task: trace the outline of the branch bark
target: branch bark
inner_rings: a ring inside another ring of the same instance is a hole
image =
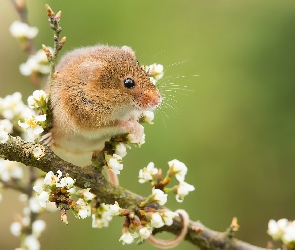
[[[27,142],[18,137],[9,136],[9,140],[5,143],[0,145],[0,156],[7,160],[20,162],[26,165],[35,167],[46,172],[51,171],[55,172],[59,170],[64,174],[69,174],[72,178],[76,179],[75,186],[82,188],[91,188],[91,192],[95,194],[100,202],[109,204],[113,204],[116,200],[119,203],[120,207],[132,210],[136,210],[139,203],[145,200],[145,198],[128,190],[127,190],[120,186],[115,186],[107,181],[101,172],[101,168],[92,165],[84,167],[79,167],[64,161],[54,154],[54,153],[49,147],[34,143]],[[229,234],[224,232],[216,232],[206,227],[198,221],[196,222],[190,221],[188,232],[185,239],[195,245],[205,250],[209,249],[220,250],[260,250],[264,248],[258,247],[236,239]],[[166,226],[154,230],[154,234],[165,231],[177,235],[179,234],[182,228],[182,222],[180,217],[175,217],[172,226]],[[37,160],[32,151],[37,147],[44,147],[45,152],[44,156]]]

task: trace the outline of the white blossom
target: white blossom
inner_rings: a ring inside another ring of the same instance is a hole
[[[134,239],[130,232],[124,232],[120,238],[119,241],[122,241],[123,244],[130,244],[132,243]]]
[[[38,238],[41,234],[44,229],[45,229],[46,225],[46,223],[42,220],[37,220],[33,222],[32,225],[32,232],[34,236]]]
[[[155,78],[153,77],[149,77],[149,78],[152,83],[152,84],[156,86],[157,82]]]
[[[138,232],[140,237],[141,237],[142,241],[144,239],[150,238],[148,237],[150,236],[152,232],[152,228],[144,227],[142,227]]]
[[[31,27],[27,24],[19,21],[14,21],[11,25],[9,29],[13,37],[20,38],[24,38],[33,39],[38,33],[38,28],[36,27]]]
[[[46,211],[53,212],[55,212],[59,210],[59,209],[60,208],[56,207],[56,203],[54,202],[48,202],[46,205]]]
[[[26,236],[26,237],[24,241],[25,246],[29,249],[27,250],[39,250],[40,248],[40,243],[36,238],[34,235],[30,235]]]
[[[152,214],[151,222],[151,226],[155,228],[160,228],[164,226],[165,225],[163,220],[161,216],[158,212],[156,212]]]
[[[5,126],[4,125],[0,125],[0,143],[6,143],[9,138],[8,133]]]
[[[121,142],[117,144],[115,148],[115,153],[121,157],[123,158],[127,153],[127,149],[126,146],[128,146],[124,143]]]
[[[119,206],[117,200],[114,205],[106,204],[102,203],[96,210],[95,213],[92,214],[92,227],[95,228],[99,228],[106,227],[109,225],[109,221],[111,221],[114,215],[119,215],[121,209]]]
[[[37,197],[40,205],[42,206],[40,207],[46,208],[47,202],[49,202],[49,193],[45,191],[42,191]]]
[[[137,144],[139,147],[143,144],[145,143],[145,134],[143,134],[141,138],[138,139],[134,134],[128,134],[127,137],[128,141],[133,144]]]
[[[278,222],[272,219],[272,220],[269,221],[268,225],[268,229],[267,233],[272,237],[275,239],[280,239],[284,233],[285,230],[288,224],[288,220],[286,219],[282,219],[278,221]]]
[[[120,163],[122,159],[122,157],[116,154],[111,155],[107,155],[106,153],[105,158],[107,163],[108,169],[115,173],[116,174],[120,174],[120,172],[123,168],[123,164]]]
[[[109,221],[105,218],[98,216],[95,215],[97,214],[92,214],[92,228],[99,228],[108,227],[109,223]]]
[[[154,112],[152,111],[144,111],[142,114],[142,115],[144,122],[146,122],[150,124],[155,124],[153,123],[154,117]]]
[[[34,188],[33,189],[37,194],[37,199],[41,207],[46,208],[46,206],[49,201],[50,191],[48,192],[44,190],[42,186],[36,185],[32,187]]]
[[[195,187],[194,186],[187,183],[183,181],[184,182],[180,182],[176,189],[176,200],[179,202],[183,202],[184,197],[188,195],[188,193],[195,190]]]
[[[89,191],[91,189],[89,188],[85,189],[83,189],[78,191],[79,194],[81,198],[85,200],[86,201],[91,201],[97,196],[95,195]]]
[[[26,62],[21,64],[19,68],[20,71],[22,75],[27,76],[29,76],[34,73],[49,74],[50,70],[50,67],[45,52],[41,49],[34,55],[30,56]],[[49,50],[52,54],[53,49],[49,47]]]
[[[288,244],[292,242],[293,244],[295,241],[295,221],[291,222],[290,221],[285,229],[284,235],[282,237],[282,241],[286,244]]]
[[[66,177],[68,176],[64,177],[59,181],[60,182],[56,184],[56,187],[62,188],[66,188],[68,189],[72,188],[75,182],[75,180],[70,177]]]
[[[152,193],[152,199],[154,202],[158,202],[161,206],[165,204],[167,201],[167,194],[165,194],[162,190],[153,188]]]
[[[115,201],[115,204],[113,204],[109,205],[109,209],[112,216],[117,215],[120,213],[121,209],[117,201]]]
[[[68,188],[67,192],[72,195],[76,195],[77,193],[77,188],[75,187],[73,187],[69,189]],[[86,201],[88,200],[82,197],[80,198],[82,198]]]
[[[36,195],[35,197],[31,197],[29,200],[29,205],[28,203],[30,210],[34,213],[40,213],[43,209],[38,200],[38,198]]]
[[[162,78],[164,74],[164,69],[163,65],[154,63],[155,64],[149,65],[146,69],[146,70],[149,76],[153,77],[156,80],[158,80]]]
[[[48,94],[44,93],[46,92],[42,90],[35,90],[31,96],[29,96],[27,102],[28,102],[28,106],[32,109],[36,109],[40,107],[45,106],[48,100]]]
[[[82,199],[80,197],[77,202],[78,206],[77,213],[78,211],[78,217],[82,219],[84,219],[89,216],[90,216],[91,210],[90,206]]]
[[[13,222],[10,227],[10,230],[13,235],[17,237],[19,237],[21,235],[22,225],[20,222]]]
[[[179,214],[168,210],[167,210],[166,209],[162,215],[162,217],[164,221],[165,225],[169,226],[172,225],[173,221],[173,218],[180,215],[177,215]]]
[[[2,124],[5,128],[5,131],[9,133],[12,133],[13,131],[13,125],[10,120],[6,119],[2,119],[1,121],[0,119],[0,127]],[[0,130],[1,132],[1,128]]]
[[[49,74],[50,70],[50,69],[49,65],[43,65],[38,62],[35,58],[31,56],[25,63],[22,63],[19,67],[19,69],[22,75],[26,76],[30,76],[32,73],[36,73]]]
[[[9,181],[11,179],[19,179],[23,178],[23,170],[19,164],[19,163],[6,160],[0,159],[0,179],[5,182],[5,181]]]
[[[44,185],[53,186],[51,185],[56,185],[56,184],[59,180],[59,178],[63,175],[61,174],[59,172],[57,177],[52,171],[50,171],[45,175],[44,182],[43,181]],[[58,171],[60,171],[59,169]]]
[[[184,181],[186,173],[187,173],[187,168],[184,163],[181,162],[175,159],[175,160],[170,161],[168,162],[169,168],[169,172],[170,170],[171,175],[175,175],[176,179],[180,182]]]
[[[151,162],[146,166],[148,167],[145,167],[139,171],[139,182],[142,183],[148,182],[154,179],[152,178],[158,173],[158,169],[154,167],[154,163],[152,162]]]
[[[42,126],[42,121],[43,123],[46,119],[46,114],[42,115],[33,115],[30,117],[25,118],[25,122],[22,122],[18,121],[19,126],[26,130],[28,134],[29,138],[34,139],[38,138],[39,136],[44,130]]]
[[[35,185],[34,187],[33,185],[33,190],[38,194],[39,194],[43,192],[43,187],[39,185]]]

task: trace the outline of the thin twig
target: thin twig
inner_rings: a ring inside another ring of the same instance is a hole
[[[48,4],[45,5],[47,14],[49,18],[48,19],[51,28],[54,32],[54,37],[53,35],[54,40],[54,44],[53,53],[46,53],[46,46],[42,46],[47,56],[48,60],[50,63],[50,83],[52,84],[54,78],[56,61],[59,52],[62,48],[64,44],[66,41],[66,37],[64,37],[60,39],[60,34],[62,30],[61,25],[60,27],[61,14],[62,12],[60,11],[56,14],[54,13]]]

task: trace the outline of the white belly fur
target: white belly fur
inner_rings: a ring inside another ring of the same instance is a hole
[[[55,136],[55,142],[53,145],[52,149],[54,153],[64,160],[81,167],[91,164],[91,159],[93,152],[99,150],[103,149],[105,142],[109,140],[113,135],[123,133],[120,129],[113,127],[111,128],[104,128],[94,131],[83,131],[83,133],[76,131],[67,131],[66,135],[61,136],[57,138]]]

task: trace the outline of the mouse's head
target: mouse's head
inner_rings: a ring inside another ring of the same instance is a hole
[[[67,54],[61,61],[57,68],[58,73],[53,83],[59,86],[52,91],[59,91],[62,105],[72,119],[78,124],[83,120],[84,126],[93,124],[93,123],[106,125],[114,120],[127,119],[132,116],[139,117],[142,111],[154,109],[159,105],[162,99],[159,91],[146,72],[139,64],[131,48],[124,46],[122,48],[106,46],[99,46],[77,49]]]

